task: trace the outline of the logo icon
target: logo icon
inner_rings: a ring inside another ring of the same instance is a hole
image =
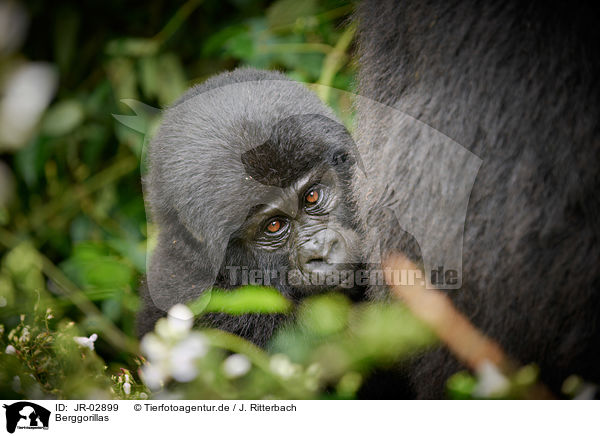
[[[25,401],[21,401],[8,405],[4,405],[6,417],[6,428],[9,433],[14,433],[16,428],[23,429],[48,429],[49,421],[51,412],[45,408],[34,403]]]

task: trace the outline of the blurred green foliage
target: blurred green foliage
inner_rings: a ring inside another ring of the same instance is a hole
[[[54,5],[35,0],[20,4],[29,21],[21,46],[0,54],[0,86],[14,69],[29,62],[48,62],[58,73],[58,86],[53,99],[30,134],[16,147],[0,146],[0,157],[8,169],[0,184],[12,179],[11,192],[0,199],[0,302],[2,313],[0,321],[8,327],[17,325],[19,314],[29,312],[37,298],[79,324],[85,334],[98,330],[103,316],[128,336],[133,336],[133,318],[139,304],[135,288],[145,268],[148,231],[140,180],[145,127],[135,128],[114,118],[113,114],[133,114],[123,99],[136,100],[161,109],[176,99],[186,88],[224,70],[244,65],[283,70],[295,79],[318,84],[329,56],[339,61],[329,69],[334,79],[327,84],[350,90],[353,78],[348,42],[341,48],[335,46],[343,35],[350,33],[345,25],[353,5],[339,0],[297,2],[284,0],[274,2],[249,0],[168,2],[152,1],[136,5],[113,1],[85,3],[66,0]],[[92,302],[100,310],[88,313],[71,297],[74,293]],[[109,359],[116,358],[117,351],[102,334],[99,346]]]

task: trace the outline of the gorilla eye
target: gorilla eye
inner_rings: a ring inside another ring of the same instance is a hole
[[[257,229],[257,233],[255,237],[255,241],[264,248],[276,248],[285,243],[290,233],[291,227],[290,221],[284,217],[279,217],[271,217],[267,220]]]
[[[318,190],[316,189],[311,189],[305,196],[305,201],[309,204],[314,204],[318,201],[320,196]]]
[[[283,226],[283,222],[279,219],[273,219],[268,223],[266,227],[266,231],[269,233],[277,233]]]

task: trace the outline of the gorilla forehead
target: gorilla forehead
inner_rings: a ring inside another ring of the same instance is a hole
[[[284,188],[289,186],[309,171],[319,166],[336,164],[336,156],[349,152],[347,145],[351,140],[346,130],[340,123],[329,118],[318,114],[304,114],[292,116],[280,121],[273,127],[270,137],[263,143],[243,153],[241,159],[246,174],[262,184]]]
[[[343,144],[348,142],[327,136],[343,135],[345,130],[332,113],[314,94],[298,83],[288,80],[282,74],[247,70],[239,70],[230,74],[218,77],[190,90],[172,107],[166,111],[161,127],[150,145],[149,156],[149,198],[157,224],[168,223],[167,215],[176,212],[180,221],[197,239],[209,242],[228,239],[228,235],[241,225],[249,208],[258,204],[265,195],[273,195],[272,189],[285,186],[312,167],[313,163],[320,163],[337,152],[332,143]]]

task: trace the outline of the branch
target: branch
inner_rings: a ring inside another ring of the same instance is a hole
[[[427,324],[455,356],[473,371],[478,372],[483,368],[484,364],[491,363],[507,376],[513,373],[521,366],[509,357],[497,343],[485,335],[479,330],[462,314],[456,309],[448,296],[438,290],[426,289],[424,285],[419,284],[409,285],[399,285],[393,284],[393,271],[414,271],[418,269],[412,262],[402,255],[396,255],[385,262],[384,270],[386,281],[392,290],[394,296],[402,300],[413,313],[417,317]],[[530,398],[543,399],[553,398],[552,393],[540,382],[531,387]]]

